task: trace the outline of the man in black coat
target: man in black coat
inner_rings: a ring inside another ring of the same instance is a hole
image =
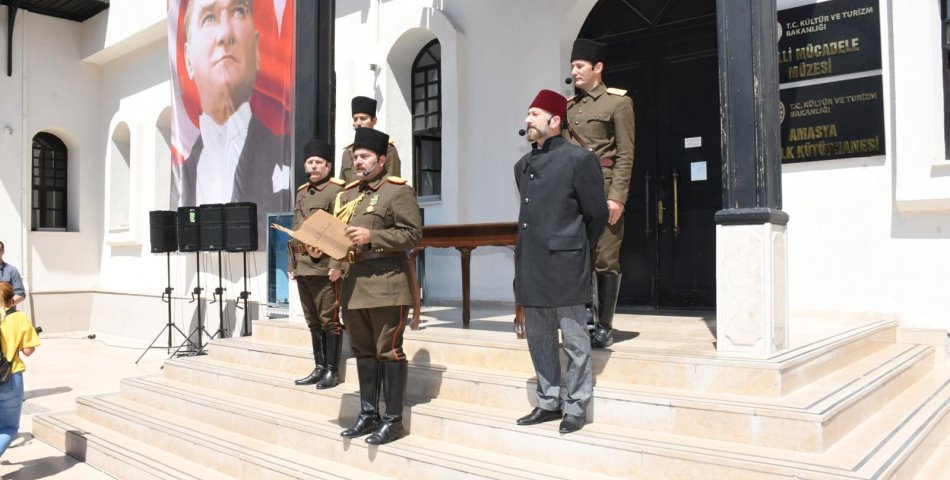
[[[542,90],[531,104],[526,118],[527,138],[534,148],[516,163],[514,173],[520,196],[519,230],[515,254],[515,294],[517,303],[524,307],[527,342],[538,381],[537,393],[538,407],[516,422],[520,425],[531,425],[561,418],[560,433],[569,433],[582,429],[586,419],[586,408],[592,394],[591,346],[585,320],[585,305],[591,297],[591,252],[607,222],[608,212],[601,171],[596,156],[591,152],[568,142],[561,136],[561,127],[566,115],[567,100],[555,91]],[[561,372],[558,348],[558,328],[561,332],[567,361],[566,398],[561,406]]]

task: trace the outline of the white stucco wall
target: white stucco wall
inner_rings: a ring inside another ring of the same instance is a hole
[[[156,144],[163,141],[154,126],[169,103],[168,68],[162,0],[113,0],[108,11],[82,24],[20,12],[14,33],[14,76],[0,76],[0,216],[0,238],[7,244],[5,259],[19,267],[30,285],[40,324],[56,321],[68,329],[86,328],[148,340],[163,324],[166,310],[157,297],[165,286],[165,256],[149,254],[147,211],[167,208],[168,162]],[[794,318],[795,311],[877,311],[898,313],[907,328],[950,329],[944,274],[950,267],[950,161],[944,158],[938,12],[931,0],[881,0],[887,156],[794,164],[783,167],[784,208],[789,214],[789,299]],[[443,198],[424,203],[427,224],[477,223],[515,221],[518,205],[511,167],[529,147],[515,132],[522,127],[526,106],[540,88],[572,93],[564,82],[571,45],[595,0],[481,0],[336,0],[337,151],[352,141],[348,104],[355,94],[380,99],[379,128],[392,136],[404,160],[404,176],[411,177],[411,141],[408,82],[409,67],[417,52],[431,39],[439,38],[443,53]],[[29,232],[30,140],[40,130],[62,137],[69,149],[69,232]],[[504,248],[478,248],[472,258],[472,299],[511,302],[512,253]],[[122,121],[131,131],[128,203],[130,224],[128,231],[110,232],[106,224],[113,205],[109,164],[111,132]],[[456,301],[461,293],[458,251],[428,250],[426,293],[435,301]],[[197,282],[195,255],[174,255],[171,270],[175,290],[174,317],[184,328],[193,321],[194,305],[186,302]],[[242,288],[241,255],[224,254],[226,298],[233,299]],[[266,258],[257,253],[249,260],[252,299],[261,302],[266,293]],[[207,295],[217,286],[217,256],[201,253],[201,281]],[[815,2],[811,0],[779,0],[779,9]],[[210,327],[217,327],[217,308],[208,314]],[[0,8],[0,23],[5,24],[7,8]],[[0,51],[5,51],[6,35],[0,38]]]
[[[784,165],[783,172],[784,210],[789,213],[789,294],[792,311],[828,310],[841,311],[878,311],[898,313],[905,328],[950,330],[950,297],[945,294],[944,272],[950,269],[950,164],[944,154],[942,108],[943,102],[938,2],[925,1],[897,2],[881,0],[882,55],[887,152],[885,156]],[[779,2],[779,9],[808,2]]]

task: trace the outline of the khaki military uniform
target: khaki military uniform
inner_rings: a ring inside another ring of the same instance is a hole
[[[337,285],[328,279],[331,258],[325,254],[316,259],[309,255],[301,242],[292,239],[288,262],[288,271],[292,273],[297,282],[301,303],[308,326],[312,330],[322,330],[334,335],[342,335],[342,329],[338,317],[338,298]],[[318,210],[332,212],[333,203],[338,193],[343,191],[344,181],[329,177],[317,183],[308,182],[298,187],[294,209],[293,230],[299,229],[305,220]]]
[[[634,158],[634,118],[633,103],[624,90],[611,89],[602,84],[588,91],[569,98],[567,116],[569,129],[567,134],[570,141],[593,151],[600,160],[607,199],[626,205]],[[619,258],[623,235],[623,215],[615,225],[608,225],[596,246],[594,262],[594,271],[620,274]]]
[[[371,179],[351,182],[337,198],[334,213],[350,225],[370,229],[371,244],[361,245],[359,250],[352,249],[345,260],[349,264],[341,286],[341,302],[344,322],[347,328],[353,353],[358,358],[375,357],[378,361],[406,361],[402,348],[406,314],[412,299],[408,278],[408,260],[407,251],[419,245],[421,238],[421,214],[414,191],[401,177],[387,176],[383,173]]]
[[[353,167],[352,152],[352,144],[345,147],[342,155],[340,176],[345,182],[349,183],[361,179],[357,176]],[[401,162],[396,148],[391,139],[387,147],[385,168],[383,174],[393,176],[401,176]]]

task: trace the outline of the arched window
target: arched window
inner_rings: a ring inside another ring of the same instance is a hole
[[[433,40],[422,49],[412,63],[412,119],[413,141],[413,170],[418,196],[438,198],[441,194],[441,172],[442,168],[441,147],[441,49],[438,40]]]
[[[53,134],[42,132],[35,135],[32,142],[32,230],[67,230],[67,148],[63,141]]]

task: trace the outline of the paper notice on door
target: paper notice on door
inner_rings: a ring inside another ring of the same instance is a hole
[[[689,137],[684,139],[684,149],[698,148],[702,146],[702,137]]]
[[[707,180],[707,162],[704,161],[700,162],[691,162],[691,181],[703,181]]]

